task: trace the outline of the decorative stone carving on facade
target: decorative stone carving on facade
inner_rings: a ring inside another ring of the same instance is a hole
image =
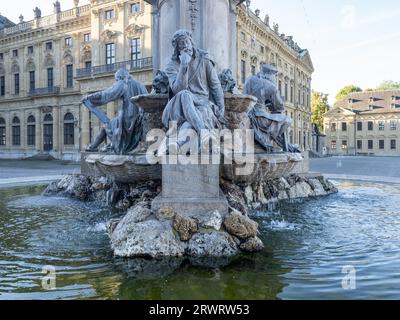
[[[51,54],[47,54],[44,60],[44,63],[45,67],[51,67],[55,65],[53,57]]]
[[[48,114],[52,112],[52,107],[50,106],[42,106],[44,107],[40,107],[40,111],[44,114]]]
[[[188,0],[189,2],[189,15],[192,32],[195,32],[196,28],[196,24],[197,22],[199,9],[198,6],[198,1],[196,0]]]
[[[241,54],[243,58],[247,58],[248,56],[248,52],[246,50],[242,49],[241,52]]]
[[[86,45],[82,48],[81,61],[83,62],[87,61],[91,61],[92,56],[91,47],[90,45]]]
[[[130,37],[139,36],[143,33],[146,28],[146,26],[141,24],[142,25],[132,23],[125,29],[125,33],[126,37]]]
[[[103,41],[104,42],[113,40],[118,37],[118,32],[107,29],[102,32],[100,36],[101,41]]]
[[[258,57],[256,56],[251,56],[251,63],[253,64],[257,64],[258,60]]]
[[[74,60],[71,50],[67,50],[64,52],[63,59],[64,64],[73,64],[74,62]]]
[[[27,72],[31,71],[35,71],[35,64],[32,58],[31,58],[27,60],[26,66],[26,70]]]
[[[20,72],[20,68],[17,62],[14,61],[11,67],[11,73],[13,74],[18,73]]]

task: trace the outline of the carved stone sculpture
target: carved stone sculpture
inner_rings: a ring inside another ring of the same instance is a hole
[[[174,34],[172,44],[174,48],[174,52],[171,60],[167,65],[165,71],[169,80],[169,85],[173,97],[169,102],[166,107],[163,114],[162,121],[165,127],[169,128],[170,122],[176,122],[178,131],[178,140],[174,147],[178,149],[187,142],[187,136],[184,132],[189,129],[195,130],[200,138],[201,130],[221,129],[224,122],[224,114],[225,110],[224,99],[224,94],[213,62],[206,51],[196,48],[192,38],[191,32],[186,30],[179,30]],[[159,154],[165,153],[167,150],[160,150]],[[211,137],[202,137],[208,141]]]
[[[35,7],[34,11],[33,9],[34,13],[34,18],[37,19],[41,18],[41,10],[37,7]]]
[[[256,76],[252,76],[246,81],[245,86],[244,93],[250,95],[255,96],[258,100],[257,104],[251,109],[248,115],[251,121],[252,127],[255,131],[255,138],[258,143],[269,152],[273,152],[273,141],[286,152],[300,152],[296,147],[288,143],[286,136],[286,131],[292,125],[292,120],[288,116],[284,114],[284,102],[276,85],[275,78],[278,69],[271,65],[262,65],[262,71]]]
[[[152,94],[168,94],[169,92],[169,81],[168,77],[166,73],[160,70],[158,70],[152,84],[153,91],[152,89]]]
[[[116,154],[126,154],[134,149],[138,146],[143,134],[143,110],[139,108],[131,102],[131,98],[135,96],[148,93],[145,87],[139,82],[133,79],[133,78],[126,69],[120,69],[115,75],[116,83],[111,87],[99,92],[89,95],[83,99],[83,104],[101,120],[103,127],[93,143],[87,149],[87,151],[97,151],[98,147],[105,141],[108,136],[111,142],[107,149],[112,151]],[[119,101],[119,106],[118,115],[111,120],[97,107],[113,101]]]

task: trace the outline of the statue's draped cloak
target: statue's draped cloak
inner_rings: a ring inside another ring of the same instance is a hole
[[[111,119],[109,123],[104,126],[108,137],[111,141],[112,148],[116,154],[125,154],[133,150],[138,146],[143,134],[143,117],[144,113],[142,109],[141,109],[131,102],[131,98],[135,96],[148,93],[146,88],[140,83],[131,78],[127,80],[119,80],[111,87],[90,96],[89,97],[90,102],[95,106],[99,106],[118,100],[118,114],[115,118]]]
[[[176,121],[179,129],[184,123],[188,124],[198,132],[203,129],[214,129],[222,127],[219,120],[223,118],[225,110],[224,101],[224,95],[214,64],[205,51],[200,50],[196,50],[194,59],[189,63],[187,75],[188,86],[187,86],[179,80],[180,64],[178,61],[171,60],[166,67],[165,71],[169,79],[169,82],[173,97],[169,102],[165,109],[162,118],[162,122],[167,129],[170,121]],[[187,108],[188,100],[191,107]]]

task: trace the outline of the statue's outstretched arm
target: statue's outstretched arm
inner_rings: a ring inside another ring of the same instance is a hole
[[[124,82],[122,81],[118,81],[111,87],[88,96],[87,98],[92,104],[96,106],[100,106],[116,100],[120,98],[123,95],[124,91]]]

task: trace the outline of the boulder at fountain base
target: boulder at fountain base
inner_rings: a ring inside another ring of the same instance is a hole
[[[179,215],[167,208],[156,213],[150,211],[144,203],[138,203],[135,207],[131,208],[125,216],[119,220],[114,219],[109,222],[107,227],[111,242],[111,246],[116,257],[149,257],[153,258],[172,257],[207,258],[216,258],[233,257],[240,252],[241,241],[227,230],[222,228],[222,217],[218,212],[214,212],[199,219],[194,216]],[[236,225],[239,230],[247,230],[251,226],[256,229],[250,232],[249,237],[257,232],[257,223],[242,215],[243,219],[237,219]],[[244,252],[255,252],[263,249],[263,245],[258,244],[249,251],[246,246]],[[244,222],[247,226],[239,226]],[[235,211],[234,215],[241,215]],[[218,231],[214,228],[222,229]]]

